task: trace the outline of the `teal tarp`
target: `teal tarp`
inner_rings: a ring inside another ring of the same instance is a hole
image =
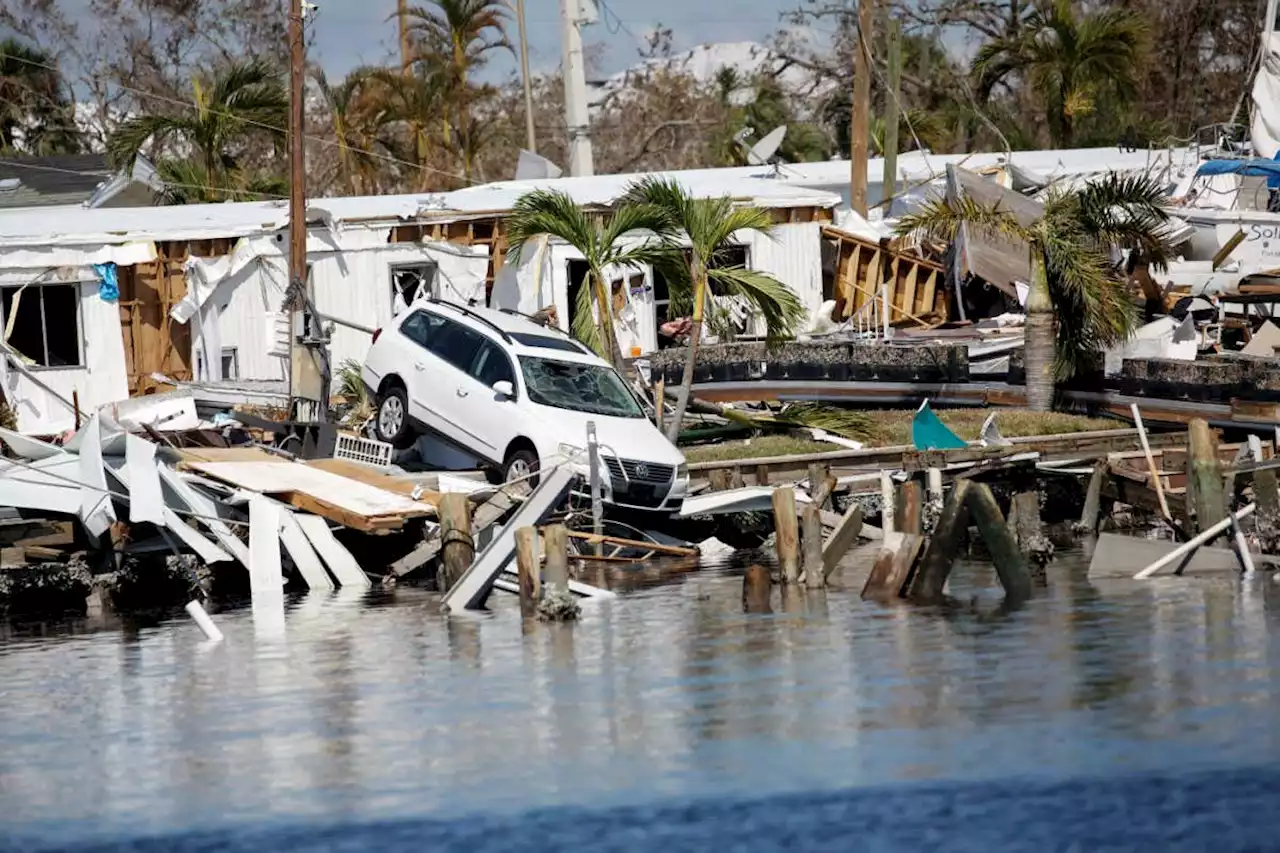
[[[917,450],[941,450],[965,448],[967,444],[942,422],[932,410],[926,398],[913,418],[912,429],[913,444]]]

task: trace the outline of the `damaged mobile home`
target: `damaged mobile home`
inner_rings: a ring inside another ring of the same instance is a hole
[[[285,238],[287,208],[282,202],[213,204],[119,210],[21,211],[0,213],[0,288],[5,331],[0,381],[21,433],[51,435],[71,428],[77,406],[84,412],[147,392],[163,381],[285,383],[290,329],[282,305],[286,283]],[[446,194],[314,200],[309,208],[308,260],[318,312],[339,321],[331,336],[331,364],[363,359],[372,331],[390,319],[395,305],[410,302],[423,291],[440,299],[534,312],[543,306],[573,304],[567,297],[586,274],[577,252],[554,242],[526,253],[520,270],[505,268],[504,217],[523,193],[549,182],[513,182],[471,188]],[[733,197],[774,210],[780,225],[770,237],[756,237],[742,247],[747,264],[793,286],[812,312],[822,304],[822,227],[830,222],[837,195],[760,180],[730,179],[709,170],[678,175],[697,195]],[[665,305],[664,285],[648,270],[616,271],[615,291],[630,309],[620,312],[623,351],[637,354],[655,349],[658,322]],[[604,209],[625,191],[629,175],[554,181],[582,205]]]

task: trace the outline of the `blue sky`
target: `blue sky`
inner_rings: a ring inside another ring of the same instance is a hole
[[[584,28],[584,45],[603,47],[599,72],[608,75],[635,64],[639,39],[659,23],[673,30],[676,51],[704,43],[767,39],[782,24],[780,15],[799,6],[804,0],[729,0],[723,3],[706,0],[607,0],[609,12],[602,9],[600,22]],[[313,57],[322,63],[330,74],[340,74],[362,63],[375,63],[384,60],[395,47],[395,27],[387,18],[396,8],[395,0],[314,0],[321,9],[315,20]],[[559,0],[525,0],[531,65],[535,73],[558,68],[560,57]],[[501,78],[517,69],[516,61],[502,56],[494,61],[491,75]],[[514,20],[510,28],[511,40],[516,41]]]

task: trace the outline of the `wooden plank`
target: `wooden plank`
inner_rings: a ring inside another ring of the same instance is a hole
[[[906,312],[918,315],[925,313],[916,306],[917,286],[919,271],[919,265],[913,262],[907,261],[908,266],[905,275],[901,304]],[[897,319],[902,319],[900,311]]]
[[[697,549],[677,546],[673,546],[646,541],[575,531],[567,531],[568,538],[578,540],[590,545],[603,544],[608,544],[665,554],[674,556],[695,557],[699,553]]]
[[[316,459],[301,463],[310,467],[319,469],[381,489],[412,498],[415,490],[420,485],[409,478],[399,478],[349,460],[341,459]],[[438,506],[441,492],[422,490],[414,500],[434,506]]]

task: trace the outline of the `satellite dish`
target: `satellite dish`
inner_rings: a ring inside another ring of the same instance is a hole
[[[561,177],[563,171],[553,162],[525,149],[520,149],[519,156],[514,176],[514,180],[553,179]]]
[[[771,131],[748,150],[747,157],[749,165],[767,165],[776,153],[786,135],[787,125],[781,125]]]

